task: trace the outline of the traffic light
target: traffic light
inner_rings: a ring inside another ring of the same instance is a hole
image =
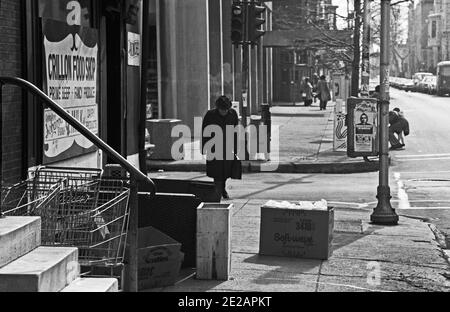
[[[246,41],[245,30],[245,24],[246,6],[245,4],[238,2],[234,2],[232,6],[232,30],[231,35],[232,43],[234,44],[238,44],[242,43]]]
[[[264,18],[261,15],[266,11],[265,7],[256,2],[249,3],[248,24],[248,41],[253,44],[255,44],[259,38],[265,34],[265,30],[261,30],[261,26],[266,22]]]

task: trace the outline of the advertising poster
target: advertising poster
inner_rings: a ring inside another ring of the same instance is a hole
[[[71,26],[66,23],[50,20],[43,20],[44,50],[45,65],[44,90],[48,96],[95,134],[98,135],[98,38],[96,30],[80,26]],[[93,152],[97,149],[92,143],[70,126],[50,109],[45,109],[44,114],[44,163],[51,163]]]
[[[348,136],[347,127],[345,124],[346,120],[346,114],[340,113],[336,113],[335,115],[334,130],[334,151],[342,152],[346,152],[347,150],[347,134]]]
[[[377,104],[372,102],[364,102],[364,101],[356,105],[354,116],[354,128],[355,126],[354,135],[354,152],[372,152],[376,142],[376,127],[378,115]]]

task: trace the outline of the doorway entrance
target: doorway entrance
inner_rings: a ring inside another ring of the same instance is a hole
[[[121,0],[108,0],[102,2],[102,26],[103,58],[101,59],[104,75],[102,79],[104,79],[103,86],[104,86],[103,95],[105,99],[102,106],[104,110],[102,114],[103,121],[106,121],[104,138],[110,146],[122,155],[126,155],[125,130],[123,91],[123,62],[121,52],[123,48],[123,35],[121,7]],[[112,159],[107,159],[107,163],[112,163]]]

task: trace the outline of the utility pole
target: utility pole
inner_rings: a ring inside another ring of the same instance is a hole
[[[371,221],[375,224],[384,225],[398,225],[399,218],[395,211],[390,204],[391,196],[389,184],[389,137],[388,133],[389,117],[389,108],[390,102],[389,85],[390,47],[390,19],[391,7],[390,9],[391,0],[381,0],[381,46],[380,69],[380,103],[381,107],[380,120],[380,163],[379,184],[377,194],[378,204],[371,217]]]
[[[364,7],[363,30],[363,34],[362,57],[362,71],[361,82],[362,86],[361,95],[363,97],[369,97],[370,73],[370,58],[371,28],[370,23],[371,13],[370,4],[370,0],[364,0]]]
[[[355,20],[354,31],[354,55],[352,75],[352,97],[359,97],[359,84],[361,53],[360,41],[361,37],[361,0],[354,0],[354,16]]]
[[[0,189],[3,189],[3,172],[2,168],[3,160],[3,133],[3,97],[2,99],[3,93],[3,84],[4,83],[0,82]],[[0,206],[0,219],[3,217],[1,204]]]
[[[249,55],[250,51],[248,42],[241,45],[243,46],[242,47],[243,58],[242,65],[242,124],[244,128],[246,128],[248,124],[247,123],[249,99],[249,62],[250,60]]]

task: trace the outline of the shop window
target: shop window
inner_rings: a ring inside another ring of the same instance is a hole
[[[159,115],[159,109],[158,82],[158,75],[157,52],[157,47],[156,45],[157,41],[156,26],[150,26],[149,30],[149,34],[150,40],[148,40],[149,48],[148,46],[147,73],[147,119],[157,119]]]
[[[93,27],[92,22],[92,0],[76,0],[78,1],[70,0],[39,0],[39,17],[46,19],[51,19],[63,22],[67,22],[70,25],[79,25],[87,27]]]

